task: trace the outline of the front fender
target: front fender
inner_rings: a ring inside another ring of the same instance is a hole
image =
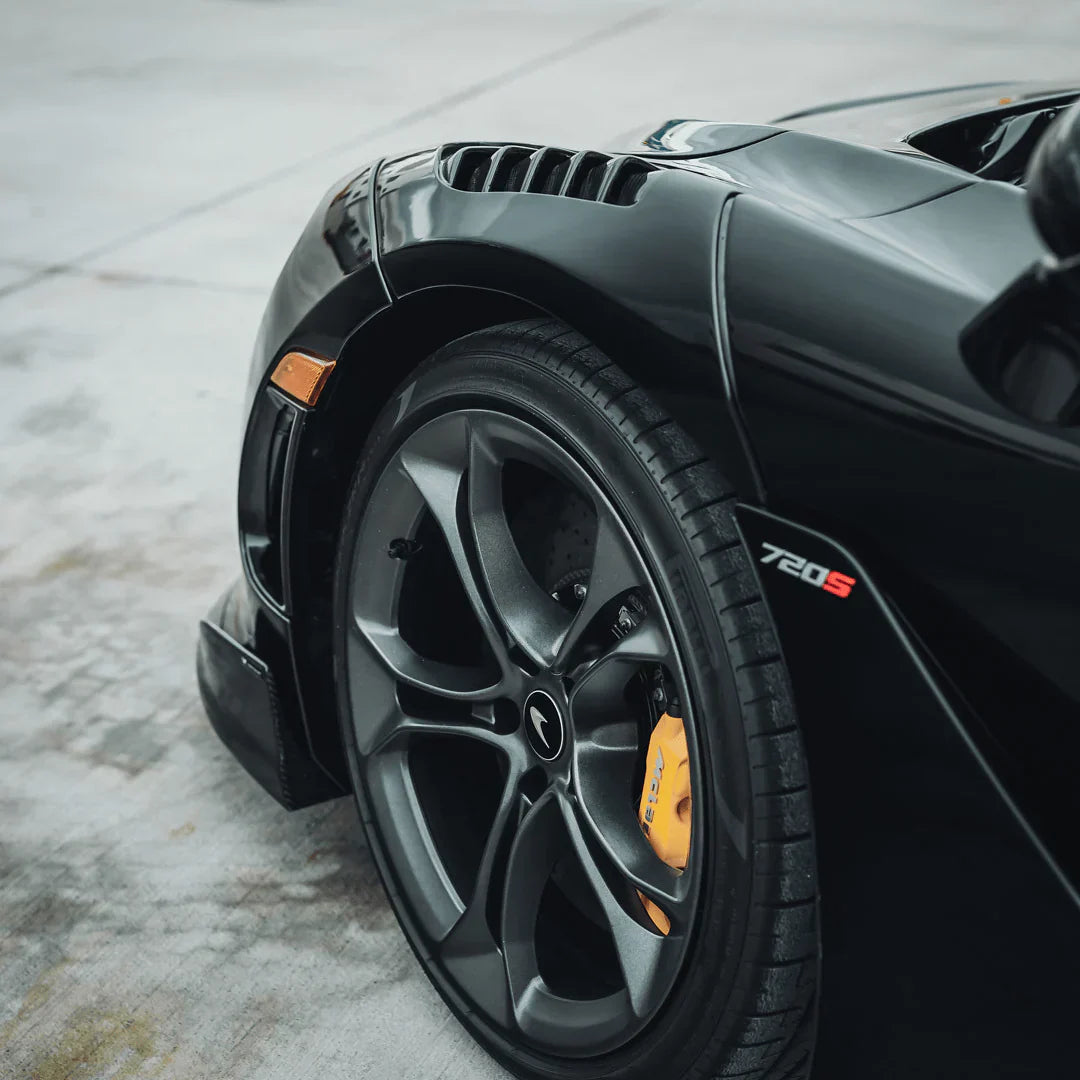
[[[375,161],[334,185],[321,199],[278,276],[258,331],[248,379],[249,407],[279,357],[292,349],[303,349],[336,359],[347,336],[358,323],[391,302],[378,265],[372,186],[380,163]]]

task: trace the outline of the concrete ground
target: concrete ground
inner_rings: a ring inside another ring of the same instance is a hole
[[[471,1042],[425,982],[386,905],[346,800],[289,816],[264,795],[216,741],[197,699],[192,664],[197,620],[238,569],[232,493],[247,359],[266,292],[320,194],[351,167],[380,154],[449,139],[505,137],[588,147],[640,122],[674,116],[760,120],[826,99],[1009,77],[1076,76],[1080,9],[1061,0],[953,0],[652,3],[580,0],[528,4],[398,0],[394,3],[225,0],[166,5],[127,0],[5,2],[0,15],[0,1076],[30,1078],[494,1078],[503,1075]]]

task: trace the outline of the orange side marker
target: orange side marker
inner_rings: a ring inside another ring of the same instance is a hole
[[[322,358],[302,352],[294,351],[283,356],[276,366],[271,376],[271,382],[285,392],[309,406],[315,404],[336,364],[334,360]]]

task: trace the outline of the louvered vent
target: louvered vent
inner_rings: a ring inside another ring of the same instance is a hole
[[[572,152],[555,148],[538,148],[514,145],[498,146],[456,146],[444,147],[441,153],[442,175],[448,184],[457,190],[477,192],[508,192],[521,191],[567,197],[625,206],[635,203],[650,173],[657,171],[657,167],[639,158],[606,155],[595,152]]]

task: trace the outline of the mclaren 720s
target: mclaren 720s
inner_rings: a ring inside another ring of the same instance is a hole
[[[757,125],[672,119],[601,152],[511,143],[454,143],[367,164],[328,192],[281,271],[256,342],[239,479],[240,578],[202,622],[197,669],[210,721],[249,773],[289,810],[350,793],[404,936],[454,1015],[510,1073],[535,1080],[1038,1078],[1080,1075],[1076,1022],[1080,961],[1080,110],[1077,87],[996,84],[845,103]]]

